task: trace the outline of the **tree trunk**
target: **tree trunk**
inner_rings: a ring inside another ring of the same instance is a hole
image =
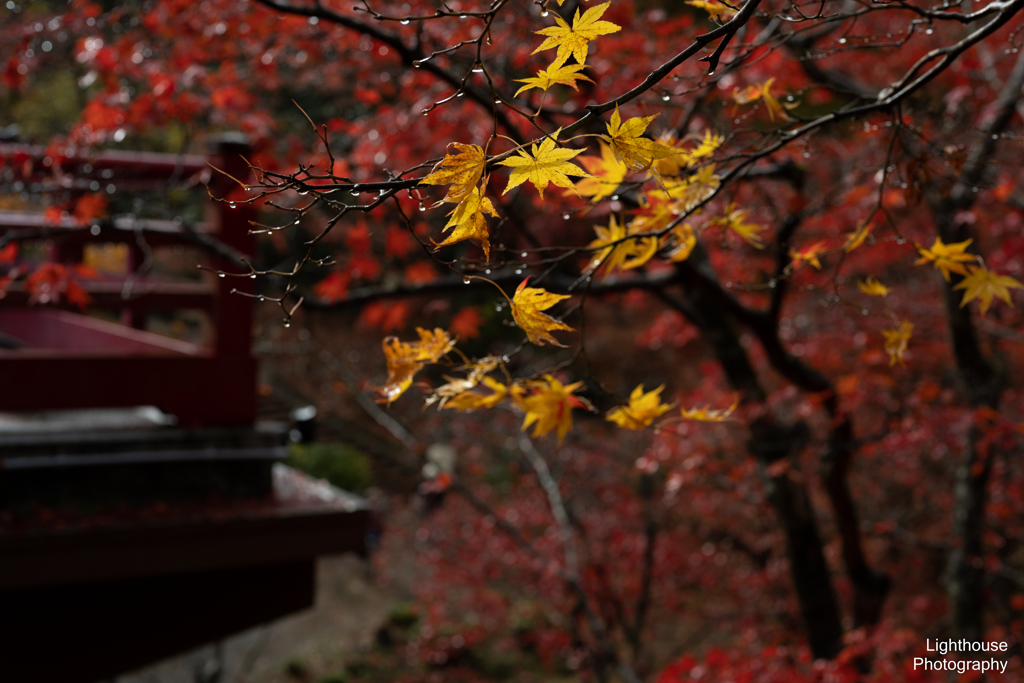
[[[829,451],[825,459],[824,483],[831,502],[842,543],[844,561],[853,589],[855,627],[872,626],[879,622],[884,604],[891,587],[891,578],[886,574],[873,569],[867,562],[862,546],[858,519],[847,481],[847,476],[852,453],[852,425],[847,417],[833,429]],[[830,413],[834,413],[836,400],[831,398]]]
[[[790,563],[790,571],[798,597],[810,647],[815,658],[832,659],[842,648],[843,627],[829,568],[825,559],[812,505],[804,485],[790,476],[787,470],[773,471],[771,465],[787,458],[795,457],[806,438],[807,427],[801,422],[786,428],[765,419],[759,419],[751,425],[750,448],[760,463],[770,500],[775,508],[787,537],[787,551]]]
[[[982,539],[988,480],[991,469],[991,456],[979,454],[980,427],[976,425],[971,430],[966,451],[956,473],[954,489],[953,550],[949,557],[946,575],[947,589],[950,601],[952,632],[955,639],[979,640],[983,633],[983,579]],[[946,283],[944,295],[952,347],[958,371],[965,382],[970,406],[996,409],[1002,387],[1002,377],[984,356],[979,345],[969,309],[960,307],[961,294],[952,289],[962,277],[953,274],[952,282]],[[968,239],[967,226],[954,220],[955,213],[971,203],[961,200],[966,195],[958,185],[950,197],[932,199],[930,203],[940,236],[947,244]]]
[[[763,418],[751,425],[750,451],[761,464],[770,501],[775,509],[786,535],[790,570],[812,652],[816,658],[832,658],[841,650],[843,633],[839,609],[809,496],[804,485],[790,477],[787,473],[771,474],[770,464],[797,455],[807,436],[806,426],[801,422],[785,427]],[[661,292],[661,298],[692,321],[710,343],[732,386],[749,400],[763,401],[766,395],[742,346],[734,322],[710,297],[692,293],[699,290],[692,288],[680,299]]]

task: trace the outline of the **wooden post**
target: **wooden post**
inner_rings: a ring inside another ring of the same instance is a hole
[[[215,203],[212,208],[216,235],[222,242],[250,256],[254,253],[254,238],[249,233],[257,212],[254,205],[243,203],[248,194],[233,178],[243,183],[251,182],[252,175],[244,158],[248,158],[251,149],[245,136],[237,133],[226,133],[209,141],[210,163],[224,173],[212,171],[210,189],[214,196],[228,201]],[[213,313],[213,321],[216,332],[214,347],[216,357],[247,356],[251,355],[252,299],[239,294],[232,294],[232,290],[251,295],[255,290],[255,281],[247,277],[228,277],[217,277],[217,295]],[[212,268],[229,273],[246,273],[248,269],[244,264],[215,259]]]

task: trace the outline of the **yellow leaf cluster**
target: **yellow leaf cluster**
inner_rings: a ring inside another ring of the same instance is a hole
[[[697,244],[696,235],[692,227],[689,223],[683,223],[674,227],[668,237],[667,241],[672,247],[667,254],[670,261],[675,262],[682,262],[689,258]]]
[[[573,393],[582,386],[583,381],[564,386],[551,375],[544,375],[542,380],[532,381],[513,385],[511,395],[516,404],[526,413],[522,429],[535,425],[533,437],[541,437],[555,429],[559,445],[572,426]]]
[[[642,137],[650,123],[657,115],[631,118],[623,123],[617,105],[607,126],[608,135],[603,137],[610,145],[617,159],[633,171],[647,171],[656,160],[679,155],[679,150]]]
[[[446,196],[439,203],[457,203],[456,208],[451,212],[445,230],[451,229],[449,236],[436,246],[445,246],[468,239],[478,239],[489,261],[489,235],[484,214],[494,217],[498,215],[491,202],[482,192],[488,181],[484,174],[486,159],[483,149],[477,145],[457,143],[450,143],[456,153],[449,152],[420,183],[420,185],[450,185]]]
[[[658,142],[665,146],[677,149],[679,153],[673,156],[655,160],[652,167],[660,176],[674,176],[681,173],[686,169],[695,165],[702,160],[711,157],[724,141],[723,137],[706,129],[703,138],[698,138],[697,146],[688,150],[681,147],[682,142],[678,141],[671,135],[663,135],[659,137]]]
[[[714,165],[707,165],[687,178],[665,179],[661,188],[645,191],[641,198],[640,207],[631,229],[636,233],[646,233],[655,232],[664,228],[679,216],[692,209],[716,190],[719,185],[719,177],[714,174]]]
[[[905,365],[903,358],[913,333],[914,325],[908,321],[902,321],[898,328],[883,330],[884,346],[885,351],[890,355],[890,368],[898,361],[901,365]]]
[[[967,247],[972,243],[971,239],[957,243],[945,244],[937,236],[932,246],[928,248],[916,245],[921,257],[916,261],[916,265],[931,263],[941,272],[946,282],[950,282],[950,273],[955,273],[965,276],[969,275],[965,263],[977,261],[977,256],[966,252]]]
[[[625,179],[629,171],[625,164],[618,160],[611,148],[601,140],[599,144],[601,157],[584,156],[577,159],[590,175],[582,179],[575,184],[575,191],[578,196],[590,198],[592,203],[596,203],[607,197],[613,195],[619,186]],[[567,190],[566,195],[571,194]]]
[[[633,233],[650,233],[659,231],[668,225],[685,211],[684,203],[673,198],[670,193],[662,189],[644,191],[640,198],[640,206],[629,226]]]
[[[514,93],[517,96],[528,89],[539,88],[546,92],[551,85],[560,84],[567,85],[578,91],[577,80],[593,81],[580,73],[585,67],[590,42],[600,36],[620,31],[622,27],[599,19],[610,5],[610,1],[589,9],[581,16],[578,8],[571,26],[556,13],[554,17],[557,24],[535,32],[546,38],[531,54],[557,48],[555,59],[547,68],[539,70],[534,77],[518,80],[527,84]],[[565,65],[570,56],[575,58],[577,64]]]
[[[793,262],[794,267],[798,266],[802,263],[806,263],[817,270],[821,270],[821,265],[819,257],[825,249],[825,243],[819,241],[812,245],[801,250],[790,249],[789,255]]]
[[[567,295],[560,295],[551,293],[541,288],[530,288],[526,287],[529,277],[520,283],[514,295],[511,308],[515,322],[527,335],[530,342],[540,346],[549,343],[556,346],[563,346],[550,333],[556,330],[574,331],[571,327],[557,320],[542,312],[552,307],[560,301],[571,298]]]
[[[685,4],[687,4],[705,10],[711,18],[721,22],[727,21],[737,14],[737,10],[717,0],[687,0]]]
[[[443,241],[437,244],[438,248],[471,238],[478,239],[485,254],[485,258],[489,260],[489,235],[484,214],[498,218],[498,214],[489,198],[481,196],[479,191],[474,187],[450,214],[449,220],[444,230],[452,229],[451,234]]]
[[[720,179],[714,172],[715,168],[714,164],[709,164],[687,178],[683,179],[665,180],[664,185],[666,195],[676,202],[676,208],[679,212],[690,211],[698,204],[712,194],[719,187]],[[654,190],[653,196],[657,196],[658,190]],[[647,196],[652,196],[651,192]]]
[[[457,143],[452,142],[450,146],[457,151],[453,154],[449,152],[432,170],[429,174],[420,181],[419,185],[451,185],[446,195],[440,202],[459,203],[474,190],[480,181],[485,168],[485,155],[483,149],[477,145]]]
[[[864,293],[873,296],[886,297],[889,291],[888,288],[881,283],[878,279],[870,275],[866,280],[859,282],[857,287]]]
[[[664,388],[664,384],[654,390],[645,393],[642,383],[634,389],[630,396],[628,405],[614,408],[606,414],[606,420],[613,422],[624,428],[632,430],[639,430],[650,426],[654,421],[673,407],[671,404],[661,403],[660,394]]]
[[[414,375],[429,362],[436,362],[454,347],[455,341],[442,327],[431,331],[418,327],[416,331],[420,338],[417,342],[404,342],[393,336],[386,337],[382,343],[387,365],[388,375],[384,386],[377,389],[380,395],[379,402],[391,403],[396,399],[411,385]]]
[[[736,91],[733,95],[733,99],[738,105],[748,104],[759,100],[763,102],[771,120],[775,122],[776,116],[783,121],[792,121],[791,117],[786,113],[786,109],[792,109],[800,104],[796,102],[783,104],[770,92],[775,79],[773,76],[761,84],[748,86],[745,90]]]
[[[619,270],[634,269],[643,265],[653,257],[659,247],[657,237],[648,237],[625,240],[631,234],[626,226],[621,226],[613,213],[607,228],[602,226],[593,226],[598,238],[589,243],[588,248],[599,249],[591,263],[591,268],[599,268],[606,274]],[[635,220],[630,227],[638,224]]]
[[[1020,282],[1009,276],[1000,276],[984,267],[978,266],[970,266],[970,273],[954,286],[954,290],[965,290],[960,307],[966,306],[970,301],[978,299],[983,317],[991,304],[993,297],[999,298],[1007,304],[1012,306],[1009,289],[1024,288]]]
[[[596,238],[587,246],[597,251],[589,267],[598,268],[606,275],[617,270],[628,270],[644,265],[663,247],[668,249],[666,255],[670,261],[678,262],[689,258],[697,243],[697,234],[693,226],[687,223],[677,225],[666,235],[661,236],[661,240],[654,234],[664,229],[686,212],[692,209],[717,189],[719,180],[711,164],[686,178],[665,179],[659,188],[645,191],[640,198],[640,208],[628,224],[620,225],[615,216],[611,218],[608,226],[595,226]],[[731,225],[742,230],[758,230],[760,226],[749,227],[742,219],[746,212],[739,212],[719,220],[716,224]]]
[[[480,408],[493,408],[502,402],[509,393],[505,385],[489,377],[482,377],[482,383],[492,390],[490,394],[483,394],[469,390],[463,391],[450,398],[443,407],[468,412]]]
[[[849,253],[863,245],[873,230],[873,225],[869,224],[863,224],[853,231],[846,233],[846,241],[843,248],[846,253]]]
[[[757,249],[762,249],[766,246],[759,234],[764,228],[760,225],[748,222],[746,218],[748,210],[736,209],[735,204],[730,203],[724,215],[712,221],[711,225],[721,225],[731,230]]]
[[[732,415],[739,403],[738,396],[731,405],[725,409],[710,409],[710,405],[706,405],[702,408],[682,409],[681,414],[682,418],[696,421],[707,422],[718,422],[730,420]]]
[[[500,360],[493,356],[486,356],[467,365],[464,369],[469,371],[466,378],[459,378],[445,377],[448,382],[435,390],[433,394],[426,399],[425,404],[430,405],[438,402],[438,409],[444,408],[447,402],[476,387],[481,381],[485,381],[487,373],[497,369]]]

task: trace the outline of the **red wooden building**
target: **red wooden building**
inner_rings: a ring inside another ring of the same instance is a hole
[[[42,305],[38,295],[14,283],[0,299],[0,658],[0,679],[14,683],[93,683],[313,605],[315,557],[326,553],[364,552],[369,512],[364,501],[281,465],[288,426],[256,420],[256,360],[251,352],[252,299],[230,293],[233,288],[250,294],[255,283],[247,278],[219,278],[211,273],[200,282],[133,277],[81,281],[94,309],[120,310],[120,324],[65,306]],[[210,157],[107,152],[54,155],[41,148],[0,145],[0,183],[60,183],[64,188],[121,192],[209,182],[216,197],[234,190],[207,163],[243,180],[248,174],[245,140],[228,137],[211,142]],[[78,225],[69,219],[55,225],[36,215],[0,211],[0,239],[52,241],[51,259],[79,261],[86,243],[127,243],[130,263],[137,265],[157,246],[180,244],[203,247],[209,270],[241,271],[238,255],[251,256],[253,207],[210,202],[205,224],[126,219]],[[144,331],[147,314],[182,309],[204,310],[212,333],[203,343],[187,343]]]

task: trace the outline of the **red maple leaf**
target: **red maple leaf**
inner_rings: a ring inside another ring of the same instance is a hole
[[[405,279],[409,284],[426,283],[436,279],[437,273],[435,269],[431,263],[427,261],[419,261],[406,267],[405,272]]]
[[[68,302],[77,306],[81,309],[85,308],[87,304],[91,302],[92,298],[81,286],[76,280],[69,280],[66,286],[66,290],[65,294]]]
[[[0,249],[0,264],[12,263],[17,257],[18,253],[18,244],[13,242]]]
[[[398,227],[392,226],[385,232],[385,241],[384,245],[386,253],[397,258],[401,258],[405,256],[417,247],[417,243],[407,230]]]
[[[358,255],[352,257],[349,261],[348,270],[352,278],[356,278],[366,280],[373,280],[381,273],[381,266],[377,260],[367,256]]]
[[[363,323],[371,327],[379,327],[385,331],[391,331],[404,328],[409,313],[408,306],[405,302],[390,303],[382,302],[375,302],[366,306],[363,310],[360,317]]]
[[[87,194],[79,198],[75,205],[73,215],[78,222],[85,224],[105,215],[107,208],[107,200],[102,194]]]
[[[345,238],[345,242],[349,249],[355,254],[364,254],[370,252],[372,244],[369,230],[365,222],[361,221],[347,231]]]
[[[45,211],[43,215],[43,221],[48,224],[53,225],[60,225],[64,220],[66,212],[59,206],[50,206]]]
[[[479,329],[485,321],[479,312],[479,307],[467,307],[459,311],[452,319],[449,325],[449,330],[461,339],[474,339],[480,336]]]
[[[323,280],[314,286],[314,293],[320,298],[329,302],[337,301],[346,298],[351,280],[350,274],[343,272],[337,271],[330,274]]]

